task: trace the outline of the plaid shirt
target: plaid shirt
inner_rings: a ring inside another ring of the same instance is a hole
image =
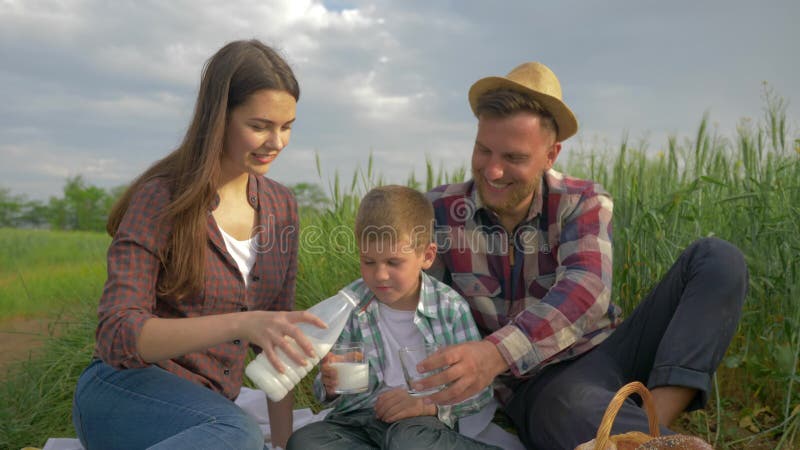
[[[138,368],[150,365],[137,353],[136,342],[145,321],[152,317],[167,318],[185,318],[252,310],[292,310],[294,305],[298,225],[295,199],[289,189],[269,179],[251,175],[248,184],[248,200],[257,212],[258,224],[252,235],[257,257],[246,287],[238,266],[229,254],[211,211],[218,205],[218,199],[210,208],[207,222],[208,240],[197,245],[206,245],[205,281],[201,293],[179,300],[156,295],[158,278],[163,275],[157,254],[165,246],[172,224],[160,225],[155,218],[169,203],[170,193],[167,180],[159,179],[148,182],[133,195],[128,209],[108,250],[108,276],[98,308],[98,322],[94,355],[115,368]],[[248,343],[237,339],[155,364],[168,371],[218,392],[230,399],[235,399],[240,391]]]
[[[427,194],[434,205],[439,252],[436,263],[428,272],[452,286],[467,299],[482,335],[496,346],[510,366],[510,373],[502,374],[495,383],[499,399],[504,403],[520,380],[531,377],[547,365],[572,358],[591,349],[608,337],[619,322],[620,310],[610,302],[612,283],[612,251],[611,238],[612,200],[599,184],[562,175],[552,169],[543,175],[541,184],[534,197],[526,219],[509,235],[501,225],[495,213],[482,205],[473,181],[437,187]],[[509,247],[515,252],[512,265]]]
[[[364,282],[362,278],[345,287],[361,300],[359,305],[346,324],[337,342],[363,341],[370,369],[368,390],[364,393],[349,395],[340,395],[329,402],[325,401],[326,393],[319,374],[314,381],[314,391],[318,400],[327,406],[332,405],[335,412],[347,412],[374,407],[379,391],[384,385],[384,371],[387,358],[381,332],[378,326],[379,306],[377,299]],[[462,297],[448,286],[421,272],[420,298],[413,321],[424,337],[425,342],[447,345],[480,340],[480,335],[471,316],[468,306]],[[492,391],[488,387],[476,395],[456,405],[438,407],[438,418],[452,428],[458,418],[478,412],[482,407],[489,403],[492,397]],[[392,355],[396,360],[400,357]]]

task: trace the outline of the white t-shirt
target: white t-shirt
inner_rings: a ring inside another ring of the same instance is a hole
[[[246,286],[248,285],[249,279],[249,274],[255,262],[257,256],[251,245],[253,238],[242,241],[236,239],[229,235],[220,227],[218,227],[225,243],[227,251],[232,257],[236,263],[241,273]]]
[[[399,359],[399,349],[404,347],[424,345],[424,337],[417,327],[413,322],[415,311],[397,310],[379,302],[379,311],[377,324],[383,338],[385,355],[384,386],[379,392],[387,391],[397,387],[406,387],[401,365]]]

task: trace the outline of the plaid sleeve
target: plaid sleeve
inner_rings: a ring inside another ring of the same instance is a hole
[[[566,211],[560,219],[564,224],[561,234],[557,256],[556,282],[540,302],[533,302],[512,321],[486,338],[496,344],[516,376],[522,375],[575,344],[608,311],[612,284],[612,261],[611,224],[613,205],[610,197],[595,185],[584,191],[574,208],[568,209],[559,206],[558,211]],[[552,196],[551,201],[564,201],[564,197]]]
[[[466,301],[458,292],[441,283],[437,283],[442,296],[448,300],[440,302],[443,320],[443,334],[449,334],[453,344],[474,341],[480,341],[481,337]],[[437,415],[439,420],[451,427],[455,426],[459,418],[476,413],[490,402],[493,396],[492,386],[490,385],[475,395],[455,405],[445,406],[439,406]]]
[[[105,363],[118,368],[128,368],[143,367],[149,365],[139,355],[136,343],[145,321],[152,317],[156,299],[156,288],[160,266],[158,255],[159,248],[165,243],[168,230],[159,228],[156,215],[169,203],[169,193],[162,181],[153,181],[146,184],[133,195],[127,210],[109,248],[107,258],[107,278],[98,308],[98,325],[96,331],[96,351]]]

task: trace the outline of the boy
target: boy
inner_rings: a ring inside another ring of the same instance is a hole
[[[314,386],[317,399],[334,408],[323,421],[310,424],[296,431],[290,438],[287,449],[339,448],[349,450],[356,448],[439,449],[496,449],[462,435],[453,429],[459,417],[476,413],[492,399],[492,391],[489,387],[461,403],[450,406],[426,405],[421,397],[411,397],[407,391],[398,355],[399,348],[428,342],[446,346],[481,338],[466,303],[460,295],[446,285],[425,274],[423,270],[430,267],[437,255],[433,237],[433,207],[421,192],[402,186],[384,186],[372,189],[362,200],[356,217],[355,236],[359,246],[361,278],[346,287],[361,300],[337,342],[363,341],[369,367],[369,386],[365,393],[338,396],[334,391],[337,381],[330,354],[323,358]]]

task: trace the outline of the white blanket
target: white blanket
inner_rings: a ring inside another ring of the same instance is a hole
[[[491,423],[498,403],[493,402],[477,414],[461,419],[459,426],[462,433],[482,442],[498,446],[507,450],[524,450],[524,447],[516,436]],[[263,391],[251,389],[243,387],[236,403],[256,419],[264,433],[265,441],[269,443],[270,437],[269,421],[266,406],[266,398]],[[307,408],[294,410],[294,426],[295,430],[309,423],[322,420],[330,410],[324,410],[315,415]],[[77,439],[60,438],[49,438],[42,450],[84,450]]]

